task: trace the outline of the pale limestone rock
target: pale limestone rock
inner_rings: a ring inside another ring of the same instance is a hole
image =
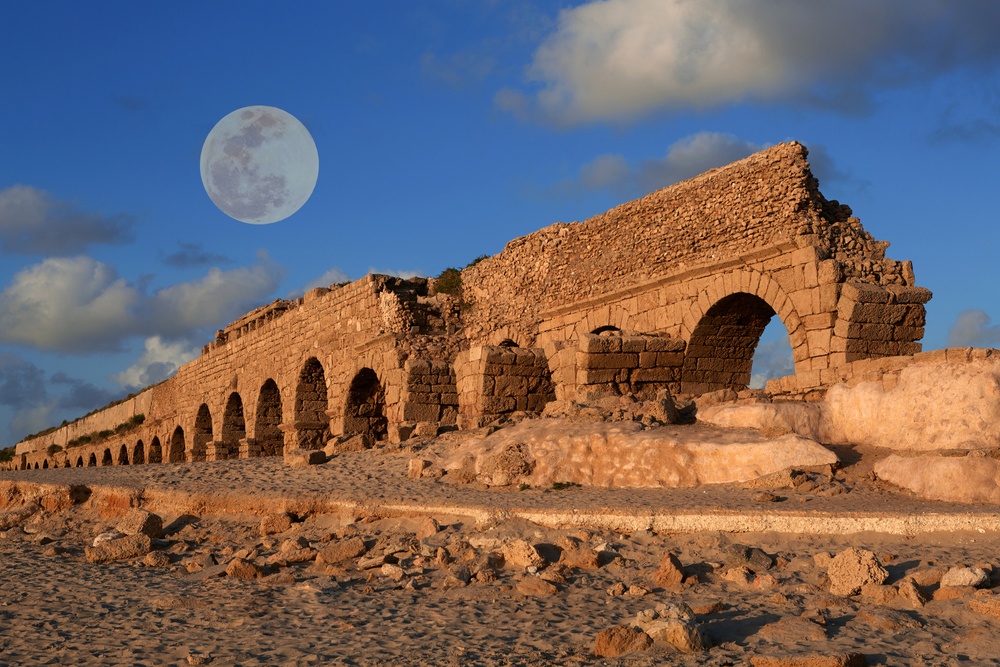
[[[363,539],[359,537],[351,537],[334,542],[319,550],[317,557],[317,562],[321,562],[325,564],[332,565],[339,564],[351,559],[360,557],[367,552],[367,547]]]
[[[532,544],[522,539],[518,539],[503,544],[501,549],[505,563],[517,568],[542,567],[547,563],[541,556]]]
[[[117,530],[115,531],[109,531],[98,534],[94,539],[92,543],[92,547],[96,547],[103,543],[119,539],[126,536],[125,534]]]
[[[690,653],[706,651],[710,644],[696,621],[694,612],[684,602],[659,603],[655,608],[642,611],[637,614],[634,625],[650,636],[654,642],[670,644],[683,652]]]
[[[262,571],[256,564],[240,558],[235,558],[228,563],[225,572],[228,577],[236,579],[255,579],[260,578],[264,575]]]
[[[149,567],[165,567],[170,565],[170,557],[165,553],[161,551],[153,551],[148,553],[143,560],[143,564]]]
[[[284,451],[284,464],[290,467],[297,468],[308,467],[314,465],[320,465],[326,462],[327,457],[325,452],[321,450],[312,450],[294,449]]]
[[[888,573],[882,566],[873,552],[852,547],[843,551],[833,558],[828,569],[831,593],[845,596],[854,595],[860,592],[863,586],[870,584],[883,584],[888,577]]]
[[[516,585],[516,589],[525,596],[547,596],[556,594],[559,590],[554,584],[539,577],[531,576],[525,578]]]
[[[909,457],[897,455],[890,455],[875,464],[874,471],[878,478],[911,491],[924,498],[952,502],[983,503],[1000,503],[1000,460],[988,457],[974,456],[975,452],[964,457],[925,455]]]
[[[548,487],[557,482],[606,487],[652,487],[681,488],[713,483],[743,482],[790,467],[800,468],[835,464],[838,459],[832,452],[813,441],[794,435],[769,440],[755,431],[696,425],[683,429],[657,428],[645,430],[636,422],[590,423],[567,423],[556,420],[531,420],[499,431],[482,440],[471,440],[455,450],[442,467],[449,470],[461,470],[473,460],[477,473],[483,464],[516,443],[525,447],[535,462],[534,471],[518,480],[536,487]]]
[[[977,567],[955,567],[948,570],[943,576],[940,583],[941,587],[954,586],[967,586],[977,588],[981,588],[987,586],[990,581],[990,576],[984,569]]]

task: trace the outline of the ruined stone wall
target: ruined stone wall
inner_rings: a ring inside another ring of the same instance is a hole
[[[576,400],[586,401],[589,397],[603,395],[621,395],[632,394],[643,400],[653,400],[660,388],[667,387],[674,393],[679,392],[685,345],[684,341],[667,337],[640,335],[588,334],[581,337],[579,347],[576,353]]]
[[[519,411],[540,412],[548,402],[556,398],[545,353],[541,349],[500,346],[475,346],[459,354],[455,362],[455,374],[458,390],[459,424],[462,428],[473,428],[486,424],[503,415]]]
[[[806,149],[797,142],[779,145],[735,163],[620,206],[581,223],[559,223],[512,241],[500,253],[462,271],[463,293],[469,305],[464,321],[471,344],[492,344],[509,337],[522,346],[534,345],[541,313],[560,306],[626,290],[660,276],[721,263],[756,250],[784,244],[794,247],[813,246],[822,260],[828,259],[840,282],[851,281],[913,285],[910,264],[884,258],[887,243],[876,241],[863,229],[848,207],[824,199],[809,169]]]
[[[139,414],[145,415],[149,412],[152,399],[152,390],[146,390],[120,403],[58,428],[51,432],[37,437],[23,440],[16,445],[15,452],[19,454],[47,449],[52,444],[64,447],[71,441],[82,436],[107,430],[112,430]]]

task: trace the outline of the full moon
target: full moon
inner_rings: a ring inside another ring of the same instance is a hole
[[[248,106],[232,112],[220,120],[210,132],[202,148],[200,164],[202,181],[209,197],[223,213],[241,222],[252,224],[270,224],[284,219],[295,213],[311,196],[318,177],[319,161],[316,146],[308,130],[292,115],[278,108],[266,106]]]

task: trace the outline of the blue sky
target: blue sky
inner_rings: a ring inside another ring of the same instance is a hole
[[[807,144],[824,195],[850,204],[870,233],[892,242],[889,257],[913,260],[918,283],[931,289],[925,350],[953,344],[1000,345],[1000,296],[993,285],[1000,234],[994,196],[1000,164],[1000,4],[992,1],[846,0],[837,3],[785,0],[424,1],[90,3],[37,1],[5,4],[0,34],[0,346],[0,445],[88,411],[165,375],[194,355],[217,329],[252,307],[314,287],[374,271],[431,275],[501,249],[506,241],[554,222],[583,220],[626,200],[791,138]],[[311,131],[320,155],[320,176],[311,199],[291,218],[268,226],[242,225],[217,210],[201,186],[198,157],[206,136],[220,118],[248,104],[277,106],[296,116]],[[779,342],[760,350],[760,372],[782,367]]]

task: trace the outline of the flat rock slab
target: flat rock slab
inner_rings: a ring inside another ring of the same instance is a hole
[[[520,446],[534,464],[534,470],[519,481],[535,486],[549,486],[557,482],[602,487],[632,487],[687,488],[701,485],[748,481],[783,469],[831,465],[838,462],[836,455],[816,442],[794,434],[770,438],[750,429],[728,429],[704,425],[663,427],[645,430],[636,422],[576,424],[555,420],[533,420],[500,431],[482,440],[465,443],[442,467],[454,469],[473,462],[478,472],[482,464],[510,447]]]
[[[944,501],[974,503],[1000,503],[1000,460],[973,454],[963,456],[922,455],[909,457],[897,455],[891,455],[876,464],[874,470],[878,478],[909,490],[924,498]]]

